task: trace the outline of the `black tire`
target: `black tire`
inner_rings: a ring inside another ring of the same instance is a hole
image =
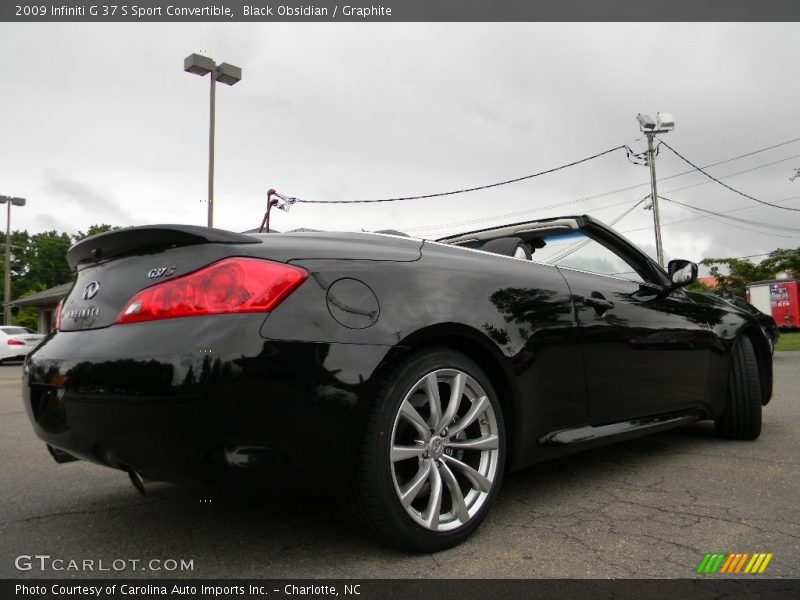
[[[752,341],[745,334],[736,344],[732,352],[726,405],[721,416],[715,420],[717,434],[721,437],[729,439],[748,440],[756,440],[760,435],[762,423],[762,397],[758,364]]]
[[[468,538],[484,519],[498,492],[502,479],[505,457],[505,428],[499,401],[490,380],[475,362],[460,353],[444,348],[431,348],[410,356],[397,365],[386,378],[367,421],[357,472],[351,489],[342,499],[341,506],[346,517],[363,533],[385,544],[411,552],[435,552],[455,546]],[[414,425],[404,413],[411,404],[430,430],[438,423],[426,442],[421,440],[409,444],[407,435],[424,438],[419,421]],[[453,419],[448,421],[449,394],[458,389],[460,380],[462,392],[456,404],[461,408]],[[397,458],[392,448],[418,448],[426,448],[424,454]],[[480,449],[463,449],[463,445],[477,440],[497,446]],[[483,480],[474,480],[465,475],[464,463],[478,473]],[[437,420],[431,399],[435,395],[441,409]],[[402,490],[416,487],[419,491],[405,493],[406,504],[401,503]],[[468,420],[470,424],[458,432],[459,427]],[[438,497],[439,511],[430,508],[437,504]]]
[[[523,254],[526,259],[530,260],[532,256],[529,246],[520,238],[516,237],[505,237],[488,241],[480,248],[484,251],[512,257],[523,258],[518,254]]]

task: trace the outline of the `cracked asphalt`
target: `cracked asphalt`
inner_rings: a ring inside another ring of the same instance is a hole
[[[476,535],[460,547],[433,555],[408,555],[380,547],[351,533],[330,502],[319,498],[276,498],[219,492],[207,497],[167,484],[150,484],[146,498],[135,493],[125,474],[79,461],[58,466],[33,434],[20,401],[20,366],[0,365],[0,577],[110,577],[413,578],[417,577],[512,578],[586,578],[691,577],[705,552],[774,552],[766,574],[771,577],[800,577],[800,373],[800,351],[775,355],[775,397],[765,410],[763,435],[754,443],[717,440],[711,423],[701,423],[538,465],[506,478],[496,506]],[[103,560],[107,569],[113,559],[193,559],[194,571],[18,571],[14,562],[18,555],[49,555],[53,558]]]

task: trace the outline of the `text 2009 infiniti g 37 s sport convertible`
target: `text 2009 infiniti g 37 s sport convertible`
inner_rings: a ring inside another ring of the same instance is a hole
[[[77,281],[63,304],[59,328],[26,359],[23,401],[36,432],[59,463],[79,458],[126,471],[136,483],[143,477],[192,485],[241,480],[337,496],[357,527],[389,544],[414,551],[437,551],[466,540],[487,514],[506,471],[564,454],[704,419],[713,419],[722,438],[753,439],[760,434],[762,407],[772,395],[772,363],[767,339],[754,316],[723,301],[681,289],[698,276],[695,263],[673,260],[667,272],[624,238],[588,216],[576,216],[514,224],[431,241],[391,234],[306,232],[247,235],[193,226],[153,226],[124,229],[85,239],[69,250],[68,260],[77,270]]]

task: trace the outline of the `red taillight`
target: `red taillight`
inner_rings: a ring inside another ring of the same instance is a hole
[[[10,346],[24,346],[26,342],[12,338],[7,340],[7,344]]]
[[[62,299],[57,305],[54,313],[51,328],[54,331],[58,331],[60,328],[62,313],[63,303]]]
[[[127,303],[114,322],[120,324],[193,316],[238,313],[265,312],[272,310],[307,278],[307,272],[301,268],[265,260],[245,258],[228,258],[194,272],[147,288],[138,293]]]

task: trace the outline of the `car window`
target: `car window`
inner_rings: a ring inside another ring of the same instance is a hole
[[[605,246],[581,232],[577,231],[564,234],[546,236],[533,241],[533,248],[532,261],[544,264],[575,269],[640,282],[644,281],[644,278],[631,263]]]
[[[0,331],[8,335],[24,335],[29,333],[29,331],[22,327],[0,327]]]

